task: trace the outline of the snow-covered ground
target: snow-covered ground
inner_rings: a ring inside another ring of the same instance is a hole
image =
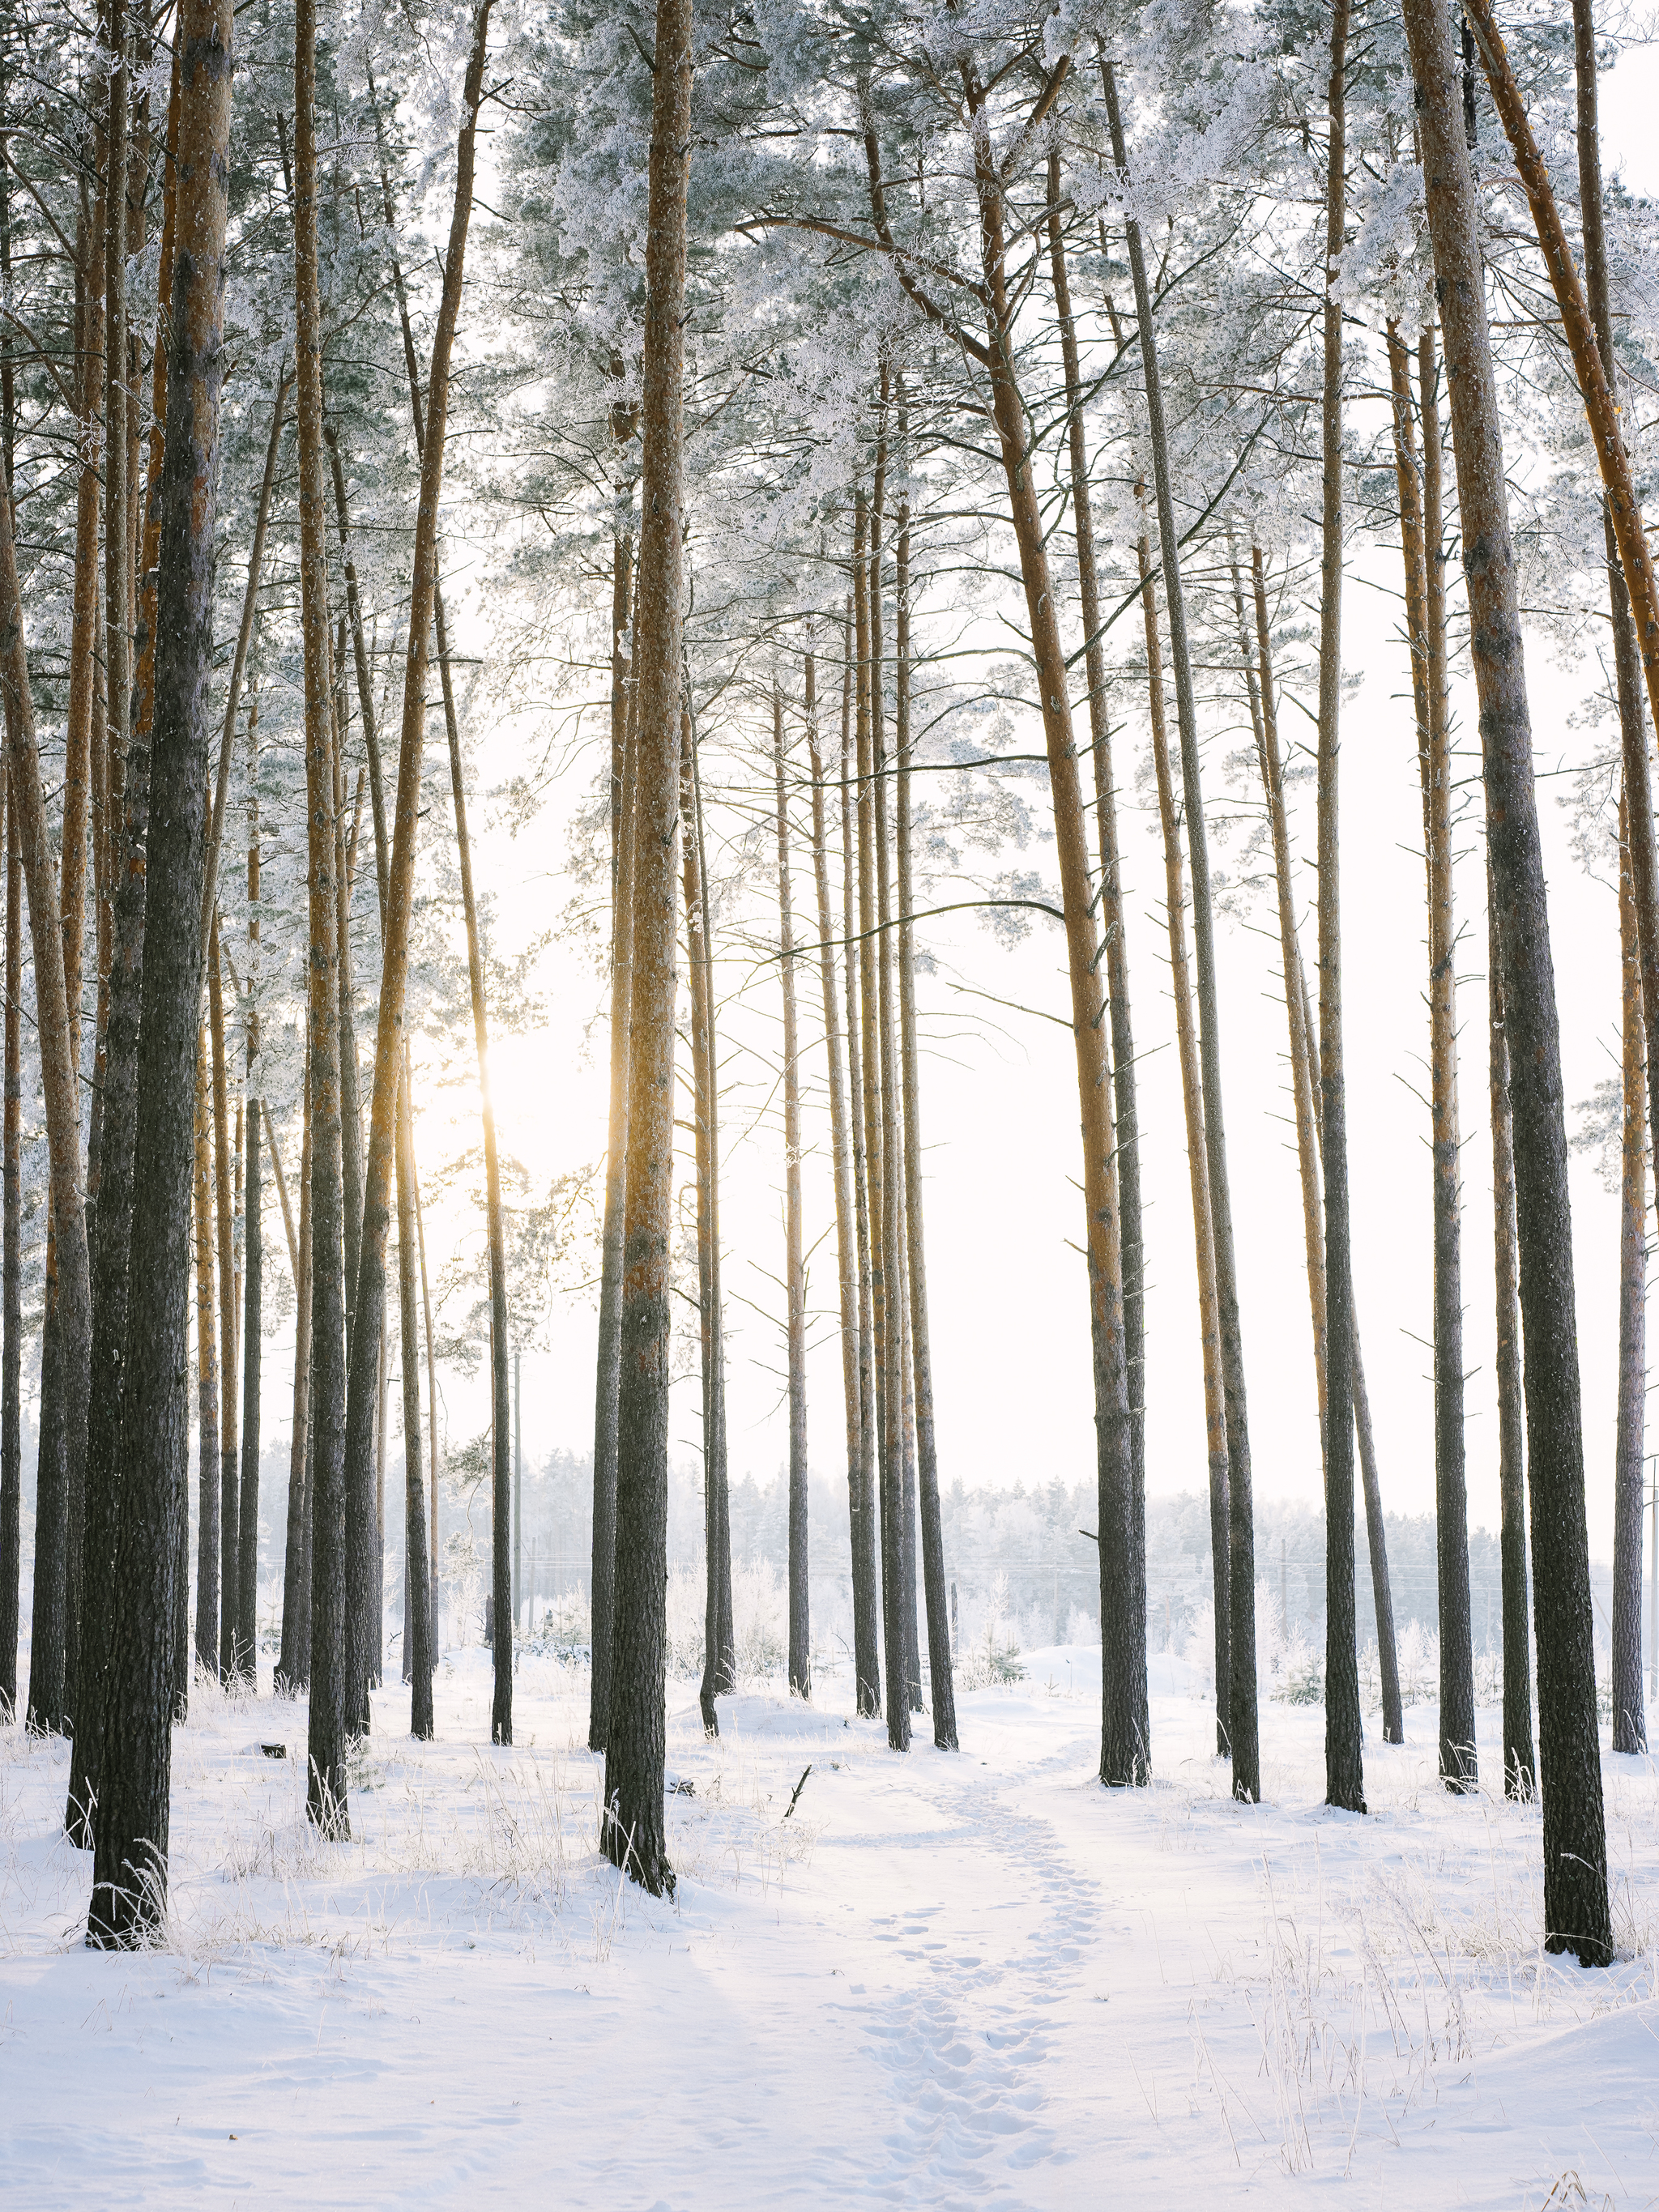
[[[320,1844],[304,1820],[302,1765],[264,1758],[262,1741],[304,1747],[303,1709],[200,1693],[175,1750],[171,1948],[149,1955],[96,1956],[80,1945],[90,1862],[61,1838],[66,1750],[0,1730],[0,2196],[21,2206],[514,2204],[677,2212],[775,2206],[1197,2207],[1216,2203],[1518,2208],[1659,2204],[1659,1775],[1650,1761],[1604,1759],[1620,1963],[1595,1975],[1541,1954],[1538,1814],[1489,1794],[1455,1802],[1435,1785],[1433,1709],[1412,1710],[1404,1748],[1367,1743],[1368,1818],[1323,1811],[1321,1712],[1263,1707],[1266,1805],[1231,1805],[1206,1710],[1171,1661],[1154,1662],[1154,1786],[1108,1796],[1096,1784],[1098,1652],[1079,1647],[1026,1655],[1027,1680],[962,1698],[963,1753],[893,1756],[830,1680],[813,1710],[761,1692],[722,1702],[720,1741],[704,1741],[689,1685],[671,1692],[669,1808],[678,1895],[653,1902],[622,1883],[593,1851],[598,1775],[585,1744],[586,1678],[532,1659],[520,1672],[514,1749],[490,1750],[486,1655],[456,1653],[440,1671],[436,1744],[411,1743],[404,1693],[387,1691],[352,1796],[352,1842]]]

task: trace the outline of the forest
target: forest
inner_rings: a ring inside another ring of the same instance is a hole
[[[1603,120],[1659,89],[1643,18],[1516,0],[0,0],[0,660],[4,1097],[0,1211],[0,2055],[4,2165],[28,2203],[465,2200],[541,2185],[572,2204],[1074,2203],[1085,2159],[1133,2172],[1138,2200],[1395,2187],[1443,2204],[1645,2204],[1659,2183],[1659,1795],[1645,1707],[1659,1692],[1659,1498],[1644,1438],[1659,988],[1659,593],[1645,520],[1659,371],[1659,216]]]

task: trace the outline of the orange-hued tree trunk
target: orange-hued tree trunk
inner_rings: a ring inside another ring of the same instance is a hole
[[[632,993],[617,1469],[617,1557],[611,1698],[606,1736],[602,1849],[653,1895],[673,1889],[664,1825],[665,1607],[670,1324],[669,1243],[672,1233],[678,794],[681,720],[684,532],[684,365],[693,38],[691,0],[658,0],[648,172],[640,549],[635,667],[639,706]]]
[[[787,1679],[792,1693],[809,1698],[811,1688],[808,1520],[805,1269],[800,1167],[801,1138],[794,941],[782,694],[775,681],[773,690],[773,746],[775,784],[781,983],[782,998],[785,1174],[785,1267],[787,1383],[789,1414]]]
[[[88,1943],[123,1946],[151,1942],[166,1909],[177,1600],[185,1510],[189,1412],[186,1379],[194,1109],[201,977],[198,902],[205,861],[206,785],[220,396],[224,370],[223,325],[234,13],[231,0],[183,0],[175,28],[181,46],[176,165],[178,247],[170,295],[170,355],[156,591],[151,831],[147,860],[171,894],[148,915],[134,1113],[145,1140],[134,1168],[131,1247],[145,1265],[144,1296],[131,1301],[126,1340],[118,1542]]]

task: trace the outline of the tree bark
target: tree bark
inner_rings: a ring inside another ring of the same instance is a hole
[[[146,1295],[130,1303],[126,1344],[118,1543],[88,1944],[123,1947],[151,1942],[166,1909],[177,1577],[185,1498],[189,1417],[186,1367],[193,1105],[201,979],[198,904],[204,871],[217,464],[222,344],[233,29],[232,0],[184,0],[175,33],[182,49],[177,148],[177,247],[170,298],[170,352],[157,572],[150,862],[171,894],[147,920],[136,1100],[137,1120],[146,1138],[133,1179],[132,1249],[145,1256]]]
[[[834,921],[830,891],[823,772],[817,708],[815,655],[807,656],[807,732],[812,791],[812,843],[824,1021],[836,1213],[841,1338],[846,1428],[856,1702],[859,1711],[865,1711],[866,1684],[873,1687],[876,1677],[874,1530],[866,1512],[860,1364],[859,1266],[847,1084],[834,946]],[[848,654],[843,673],[843,753],[849,736],[851,666]]]
[[[1405,349],[1391,330],[1389,349],[1403,538],[1415,540],[1407,554],[1407,592],[1428,871],[1433,1198],[1437,1583],[1440,1656],[1440,1772],[1449,1789],[1464,1792],[1476,1784],[1474,1672],[1468,1575],[1461,1256],[1461,1139],[1458,1109],[1451,793],[1453,776],[1446,668],[1440,436],[1433,332],[1425,330],[1419,343],[1424,452],[1419,515],[1406,520],[1418,491]]]
[[[247,876],[249,950],[246,990],[244,1222],[242,1408],[239,1518],[237,1633],[234,1662],[237,1677],[258,1692],[258,1587],[263,1274],[260,1024],[258,1005],[260,859],[258,818],[257,693],[251,700],[249,743],[251,786]]]
[[[1154,580],[1148,540],[1144,532],[1137,543],[1148,677],[1150,719],[1165,862],[1165,900],[1194,1225],[1205,1407],[1212,1567],[1217,1756],[1228,1757],[1231,1747],[1230,1492],[1224,1387],[1222,1373],[1214,1241],[1205,1133],[1201,1064],[1194,1015],[1185,922],[1185,896],[1180,817],[1168,744],[1164,690]]]
[[[610,1713],[616,1553],[616,1479],[621,1351],[623,1250],[624,1232],[635,837],[637,694],[629,675],[630,656],[622,643],[630,627],[631,544],[625,539],[617,541],[613,570],[611,726],[613,910],[610,1039],[610,1099],[601,1252],[597,1363],[590,1598],[591,1674],[589,1749],[603,1750]]]
[[[220,1544],[221,1467],[219,1449],[219,1393],[210,1088],[210,1050],[205,1024],[200,1025],[195,1088],[193,1210],[195,1240],[198,1370],[198,1500],[195,1658],[204,1672],[217,1680],[221,1547]]]
[[[343,1160],[338,902],[331,713],[332,676],[327,605],[315,119],[317,0],[297,0],[295,16],[295,251],[296,343],[309,881],[308,1000],[312,1105],[312,1366],[308,1478],[310,1597],[307,1810],[313,1820],[329,1835],[349,1834],[347,1790],[343,1444],[345,1409]]]
[[[1659,1066],[1644,1066],[1647,1024],[1644,1021],[1642,935],[1632,854],[1638,842],[1653,846],[1650,810],[1643,830],[1632,836],[1628,805],[1623,802],[1620,895],[1624,1031],[1620,1391],[1615,1484],[1613,1610],[1613,1748],[1631,1753],[1646,1747],[1641,1662],[1642,1532],[1645,1389],[1646,1176],[1644,1076],[1659,1097]],[[1616,373],[1600,169],[1597,72],[1592,0],[1573,0],[1578,176],[1586,295],[1602,369],[1611,389]],[[1616,690],[1624,757],[1649,762],[1640,699],[1640,654],[1612,515],[1604,513]],[[1650,896],[1655,889],[1655,862],[1650,850],[1643,855]],[[1650,908],[1649,941],[1656,933]]]
[[[307,1596],[310,1584],[306,1567],[307,1487],[309,1458],[312,1346],[312,1234],[311,1224],[312,1121],[308,1052],[303,1080],[303,1124],[298,1238],[295,1268],[296,1306],[289,1491],[285,1523],[283,1605],[280,1670],[283,1686],[289,1695],[296,1695],[309,1680],[309,1650]],[[280,1184],[280,1169],[269,1120],[267,1132]]]
[[[1488,1003],[1490,1113],[1493,1159],[1497,1395],[1498,1416],[1504,1790],[1510,1798],[1529,1800],[1536,1792],[1537,1768],[1533,1723],[1525,1472],[1525,1436],[1512,1110],[1497,912],[1488,863]]]
[[[221,1534],[219,1678],[227,1686],[234,1680],[238,1637],[237,1609],[240,1506],[237,1389],[238,1376],[234,1213],[231,1179],[232,1152],[219,918],[216,915],[210,933],[208,988],[211,1049],[211,1091],[219,1309],[220,1385]]]
[[[1474,175],[1462,126],[1461,90],[1449,23],[1432,0],[1401,0],[1416,85],[1421,154],[1440,304],[1486,790],[1487,821],[1510,1066],[1531,1498],[1543,1794],[1546,1946],[1594,1965],[1612,1956],[1596,1709],[1565,1133],[1555,988],[1531,756],[1531,734],[1497,396],[1487,329]]]
[[[57,1400],[60,1409],[50,1448],[46,1434],[46,1385],[42,1386],[43,1437],[37,1488],[36,1558],[27,1718],[32,1729],[62,1731],[70,1726],[65,1681],[67,1533],[70,1499],[84,1494],[89,1354],[89,1285],[81,1165],[79,1100],[65,982],[60,903],[48,824],[22,618],[9,484],[0,501],[0,685],[3,689],[11,798],[17,815],[35,971],[36,1019],[47,1127],[56,1299]]]
[[[875,1371],[869,1192],[863,1101],[864,1081],[860,1044],[860,1012],[858,908],[859,848],[853,787],[858,754],[848,723],[854,675],[851,600],[843,627],[845,647],[841,781],[848,1102],[854,1182],[854,1211],[858,1281],[858,1364],[860,1422],[860,1471],[862,1552],[854,1558],[856,1705],[861,1717],[879,1717],[882,1699],[880,1641],[884,1620],[878,1571],[881,1533],[878,1497],[878,1419]],[[859,1642],[856,1593],[861,1569],[866,1589],[866,1638]]]
[[[684,538],[684,334],[693,53],[690,0],[658,0],[647,200],[647,292],[643,352],[641,511],[636,660],[639,705],[632,993],[617,1469],[617,1555],[611,1704],[607,1731],[602,1849],[653,1895],[673,1890],[664,1826],[665,1587],[670,1320],[669,1243],[672,1225],[676,887]]]
[[[1346,74],[1349,10],[1346,0],[1337,0],[1333,10],[1328,86],[1325,258],[1322,320],[1322,551],[1318,738],[1318,841],[1319,1036],[1325,1209],[1327,1404],[1325,1475],[1327,1574],[1325,1738],[1328,1804],[1351,1811],[1364,1811],[1363,1723],[1359,1702],[1354,1577],[1353,1302],[1342,998],[1339,823],[1343,544],[1341,307],[1334,292],[1346,227]]]
[[[1220,1038],[1211,888],[1186,612],[1151,294],[1139,223],[1132,218],[1126,224],[1140,345],[1181,748],[1182,789],[1193,890],[1194,927],[1207,1175],[1210,1185],[1223,1381],[1225,1397],[1229,1479],[1230,1736],[1235,1796],[1253,1802],[1261,1796],[1255,1649],[1253,1487],[1220,1067]],[[1127,167],[1115,76],[1103,53],[1102,70],[1115,161],[1126,174]]]
[[[1645,1332],[1647,1186],[1644,1075],[1645,1041],[1640,1000],[1640,958],[1623,798],[1620,811],[1620,896],[1623,1041],[1622,1069],[1619,1378],[1616,1426],[1611,1643],[1612,1749],[1636,1754],[1647,1749],[1641,1662],[1642,1540],[1646,1377]]]
[[[913,911],[910,685],[910,534],[908,506],[900,507],[896,542],[896,844],[899,936],[900,1068],[903,1105],[905,1216],[920,1517],[934,1741],[939,1750],[958,1749],[936,1441],[921,1182],[921,1141]]]
[[[1065,372],[1071,493],[1085,647],[1102,889],[1101,909],[1108,986],[1124,1274],[1124,1306],[1134,1488],[1133,1528],[1139,1609],[1144,1613],[1146,1598],[1145,1473],[1145,1263],[1136,1073],[1104,649],[1086,445],[1084,392],[1062,236],[1060,160],[1057,147],[1048,160],[1049,253]]]
[[[697,1229],[705,1504],[705,1652],[699,1703],[707,1735],[719,1735],[716,1696],[735,1688],[733,1658],[729,1652],[730,1587],[729,1509],[726,1496],[723,1318],[720,1256],[717,1057],[714,1038],[711,926],[701,830],[701,807],[695,724],[688,712],[683,721],[680,805],[690,996],[694,1105],[698,1189]]]
[[[386,1302],[386,1257],[397,1127],[397,1100],[405,1045],[404,1013],[427,703],[426,698],[439,553],[439,507],[445,458],[450,362],[459,309],[472,197],[476,138],[491,0],[478,0],[464,94],[455,196],[426,396],[394,825],[386,901],[373,1097],[351,1344],[345,1447],[349,1580],[356,1626],[349,1690],[362,1726],[368,1724],[368,1685],[379,1674],[380,1565],[374,1508],[375,1418]],[[489,1113],[476,935],[463,804],[457,772],[456,806],[479,1035],[480,1073]],[[511,1636],[506,1639],[506,1694],[503,1711],[501,1641],[497,1634],[495,1741],[511,1741]],[[503,1394],[497,1382],[495,1413],[497,1553],[506,1533],[500,1468],[506,1445]],[[359,616],[355,627],[366,732],[374,726]],[[496,1622],[512,1619],[512,1599],[496,1587]],[[495,1312],[492,1236],[492,1322],[500,1335],[505,1316]],[[344,529],[343,483],[336,483],[337,504]],[[349,582],[349,602],[356,599],[355,572]],[[501,1365],[505,1346],[497,1343],[495,1365]]]
[[[410,1734],[428,1741],[434,1736],[432,1618],[422,1468],[419,1337],[416,1298],[417,1230],[415,1217],[415,1182],[410,1061],[406,1043],[398,1102],[398,1248],[405,1489],[405,1571],[408,1600],[406,1610],[411,1704]]]
[[[791,1693],[809,1699],[811,1689],[808,1521],[807,1412],[805,1382],[806,1328],[804,1240],[800,1167],[801,1133],[798,1063],[799,1054],[782,695],[775,680],[773,688],[773,748],[775,780],[781,985],[782,995],[785,1175],[785,1241],[786,1340],[789,1434],[787,1575],[787,1677]]]

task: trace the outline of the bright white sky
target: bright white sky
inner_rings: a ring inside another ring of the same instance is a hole
[[[1092,1480],[1093,1437],[1079,1222],[1077,1114],[1070,1035],[1052,1023],[987,1008],[1002,1030],[965,1019],[940,977],[922,981],[927,1239],[942,1480],[976,1485]],[[1409,1086],[1425,1080],[1425,892],[1414,734],[1394,599],[1399,562],[1370,553],[1352,573],[1346,600],[1345,663],[1365,679],[1345,714],[1342,797],[1346,1027],[1357,1285],[1384,1493],[1389,1510],[1419,1513],[1433,1507],[1430,1196],[1426,1112]],[[1295,1155],[1290,1143],[1276,939],[1233,923],[1221,928],[1223,1050],[1255,1482],[1261,1496],[1318,1500],[1320,1469]],[[1157,1495],[1203,1487],[1206,1477],[1190,1218],[1163,918],[1161,846],[1133,806],[1123,824],[1148,1218],[1148,1489]],[[786,1463],[778,1329],[740,1301],[780,1312],[781,1147],[769,1129],[741,1140],[728,1129],[725,1194],[732,1475],[769,1480]],[[556,946],[546,964],[550,1018],[541,1035],[502,1041],[492,1054],[503,1145],[544,1179],[603,1153],[608,1087],[603,1024],[584,1042],[595,998],[592,975]],[[1482,861],[1471,814],[1459,866],[1470,1518],[1497,1526]],[[1569,1106],[1618,1068],[1619,983],[1616,906],[1610,889],[1585,877],[1568,849],[1563,780],[1540,783]],[[1616,1345],[1617,1209],[1587,1157],[1574,1157],[1572,1201],[1592,1550],[1609,1552]],[[576,1297],[555,1316],[547,1348],[524,1359],[526,1455],[592,1443],[594,1322],[592,1300]],[[533,836],[515,843],[480,819],[483,878],[495,884],[509,938],[544,927],[564,902],[562,823],[590,773],[586,760],[568,777]],[[927,933],[942,965],[1006,998],[1063,1014],[1066,996],[1057,931],[1006,953],[965,916]],[[810,1443],[816,1471],[838,1478],[844,1467],[832,1236],[818,1249],[809,1296],[822,1316],[810,1380]],[[1605,158],[1639,189],[1659,191],[1649,108],[1657,73],[1643,56],[1607,82],[1603,98]],[[1584,740],[1567,722],[1595,678],[1589,665],[1564,669],[1534,641],[1528,668],[1540,771],[1577,757]],[[806,1177],[809,1245],[830,1223],[827,1131],[813,1110]],[[679,1386],[674,1433],[690,1462],[699,1419],[696,1381]],[[488,1418],[483,1400],[450,1388],[450,1434],[459,1439]],[[802,969],[803,1033],[820,1066],[816,975]],[[487,781],[508,772],[505,738],[483,755]],[[1455,700],[1461,732],[1474,731],[1473,699],[1466,684]],[[795,896],[803,926],[811,914],[811,878],[801,866]],[[1294,835],[1311,849],[1311,795]]]

